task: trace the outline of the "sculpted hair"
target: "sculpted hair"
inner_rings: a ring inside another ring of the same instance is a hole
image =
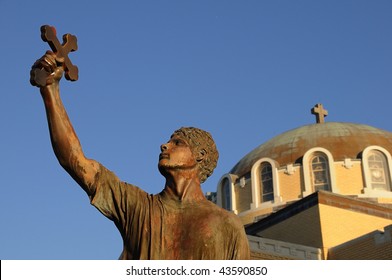
[[[210,133],[206,131],[197,128],[191,127],[182,127],[174,132],[173,135],[177,135],[185,137],[189,141],[189,145],[191,146],[192,151],[196,156],[200,152],[204,154],[204,159],[199,163],[199,167],[200,171],[199,176],[202,184],[209,176],[211,176],[217,164],[219,156],[215,143]]]

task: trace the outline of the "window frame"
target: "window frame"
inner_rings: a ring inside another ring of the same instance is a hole
[[[315,191],[313,192],[320,190],[331,191],[331,181],[330,170],[328,161],[328,157],[323,153],[319,152],[315,152],[310,156],[309,160],[312,189]],[[319,177],[318,174],[322,174],[322,176],[325,180],[321,183],[316,182],[316,178]],[[318,170],[317,170],[313,167],[316,165],[320,166],[320,164],[323,165],[322,169]],[[317,186],[321,186],[323,185],[327,187],[325,188],[320,188]],[[318,162],[314,162],[315,159],[318,159]],[[322,161],[319,160],[322,159]]]
[[[279,183],[279,179],[278,170],[279,166],[277,162],[269,158],[261,158],[253,164],[251,172],[252,192],[252,199],[251,210],[253,210],[264,206],[269,208],[273,204],[278,204],[282,202],[282,198],[280,194]],[[261,167],[264,162],[270,164],[272,172],[273,199],[268,201],[263,202],[261,198],[262,197],[261,190],[262,189],[261,182]]]
[[[364,196],[375,197],[381,196],[386,197],[392,197],[392,158],[390,153],[385,149],[379,146],[367,146],[362,153],[362,164],[364,180],[364,186],[363,190]],[[388,187],[384,190],[380,189],[375,189],[373,186],[371,177],[371,168],[369,165],[369,161],[368,159],[372,152],[378,152],[382,156],[385,161],[384,171],[386,178],[389,182],[389,190],[387,189]]]
[[[272,170],[272,166],[269,162],[265,161],[260,164],[259,173],[260,179],[260,196],[259,198],[261,203],[263,203],[274,200],[274,191],[273,184],[274,180]],[[270,190],[267,194],[265,184],[270,184],[271,192]],[[272,198],[270,199],[266,199],[266,197],[270,196],[272,193]],[[270,169],[266,172],[262,171],[266,168]],[[268,178],[263,177],[268,174],[270,177]]]
[[[313,188],[312,175],[311,160],[314,156],[318,154],[324,155],[327,160],[328,172],[329,173],[330,191],[334,193],[338,193],[340,192],[336,184],[336,178],[334,164],[334,159],[330,151],[324,148],[320,147],[314,147],[316,148],[309,149],[304,155],[302,162],[303,171],[304,185],[302,194],[304,198],[305,197],[317,191]]]
[[[234,181],[238,177],[232,174],[226,174],[221,177],[221,178],[218,183],[219,189],[218,187],[217,200],[217,204],[228,211],[235,212],[233,213],[238,214],[235,197],[234,186]],[[228,180],[229,192],[230,197],[229,198],[230,205],[229,209],[223,206],[226,206],[224,202],[225,197],[223,196],[225,195],[224,190],[224,183],[226,179]]]

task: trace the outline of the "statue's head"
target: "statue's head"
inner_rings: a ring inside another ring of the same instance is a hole
[[[217,164],[219,156],[215,143],[210,133],[206,131],[197,128],[191,127],[182,127],[173,133],[172,137],[176,135],[187,140],[190,147],[194,155],[197,159],[200,158],[200,160],[197,160],[199,168],[199,174],[200,182],[202,183],[210,176],[211,176]],[[198,156],[202,154],[202,157]]]

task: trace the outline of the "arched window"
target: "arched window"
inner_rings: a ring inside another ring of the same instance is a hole
[[[334,159],[330,151],[324,148],[320,147],[314,147],[306,152],[303,157],[303,171],[304,183],[303,198],[317,191],[322,190],[330,191],[334,193],[340,193],[339,189],[336,184],[336,179],[334,164]]]
[[[316,153],[311,157],[310,162],[310,166],[312,182],[312,186],[314,191],[322,190],[331,191],[330,179],[329,168],[328,160],[326,156],[320,153]]]
[[[272,206],[270,205],[278,205],[282,202],[282,198],[280,194],[279,183],[279,174],[278,176],[279,165],[277,162],[270,158],[265,157],[258,160],[253,164],[251,172],[252,196],[251,211],[260,208],[267,208]]]
[[[263,162],[260,167],[260,173],[261,181],[260,179],[261,185],[260,183],[261,188],[260,192],[261,196],[260,201],[263,202],[275,200],[274,199],[273,179],[272,172],[272,168],[271,164],[267,162]]]
[[[370,180],[371,188],[375,190],[387,191],[391,191],[390,177],[388,170],[387,160],[384,154],[377,150],[371,150],[368,154],[366,159],[367,161],[370,174]]]
[[[228,178],[224,178],[222,182],[222,207],[230,211],[232,210],[231,199],[231,192],[230,183]]]

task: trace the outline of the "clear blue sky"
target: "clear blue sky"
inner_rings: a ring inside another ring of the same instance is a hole
[[[317,103],[322,103],[330,111],[326,121],[363,123],[391,131],[392,71],[392,1],[331,0],[325,1],[214,1],[210,0],[180,1],[86,1],[0,0],[1,65],[0,70],[1,91],[0,98],[0,177],[0,259],[117,259],[122,249],[122,241],[115,226],[94,208],[83,191],[61,168],[52,152],[43,104],[38,90],[29,84],[29,68],[49,47],[40,38],[40,26],[46,24],[56,26],[58,34],[71,33],[78,37],[79,50],[69,56],[79,68],[80,79],[73,83],[62,80],[61,88],[63,100],[87,156],[98,160],[124,180],[137,185],[152,194],[162,190],[164,179],[157,170],[159,146],[169,138],[173,130],[182,126],[195,126],[211,131],[220,152],[220,161],[212,177],[203,184],[203,192],[214,191],[221,176],[226,173],[247,153],[270,138],[293,128],[316,122],[309,110]]]

